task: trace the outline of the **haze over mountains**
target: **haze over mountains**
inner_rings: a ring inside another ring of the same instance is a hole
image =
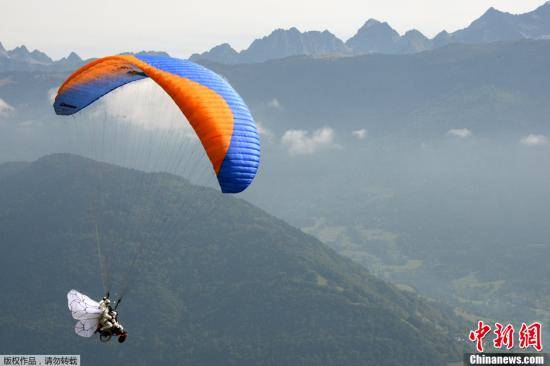
[[[360,28],[354,36],[344,42],[327,30],[322,32],[316,31],[301,32],[294,27],[287,30],[277,29],[267,36],[254,41],[248,49],[238,52],[231,48],[230,44],[223,44],[201,54],[195,54],[190,58],[195,61],[202,60],[228,64],[258,62],[298,55],[331,56],[359,55],[372,53],[401,54],[421,52],[454,43],[481,43],[527,39],[545,39],[550,37],[550,1],[528,13],[516,15],[504,12],[491,8],[478,19],[465,28],[452,33],[443,31],[430,40],[415,28],[400,36],[388,23],[370,19]]]
[[[6,294],[0,301],[4,310],[0,319],[1,335],[0,349],[1,353],[64,354],[81,354],[87,364],[149,365],[158,363],[196,365],[362,365],[367,364],[402,365],[441,365],[460,360],[462,343],[456,341],[457,334],[464,332],[461,321],[448,310],[381,281],[360,266],[337,254],[319,241],[244,201],[207,188],[192,185],[182,178],[166,174],[151,175],[66,154],[55,154],[32,163],[0,165],[0,234],[1,240],[0,273],[0,291]],[[121,318],[130,335],[124,346],[102,344],[96,339],[81,339],[72,332],[73,323],[66,305],[66,293],[74,287],[96,298],[101,295],[94,229],[94,222],[100,224],[103,249],[109,256],[116,291],[120,290],[120,278],[138,251],[136,273],[132,272],[131,291],[119,308]],[[93,207],[100,207],[99,221],[94,221]],[[145,177],[151,185],[134,185]],[[100,178],[103,186],[98,196],[97,183]]]
[[[516,134],[518,141],[522,134],[537,133],[549,134],[550,130],[547,117],[550,113],[548,105],[550,76],[545,69],[550,53],[550,40],[524,40],[484,44],[456,44],[422,53],[399,55],[376,54],[341,58],[294,57],[262,63],[233,65],[207,64],[228,78],[250,104],[255,106],[256,117],[275,134],[282,135],[288,130],[298,128],[310,131],[324,127],[329,127],[346,139],[356,140],[351,131],[366,129],[373,138],[402,138],[418,142],[439,139],[452,129],[468,129],[477,136],[490,137]]]
[[[276,31],[275,43],[258,40],[246,55],[247,63],[240,63],[241,56],[225,44],[215,51],[232,59],[231,64],[215,61],[199,61],[226,77],[248,103],[262,133],[262,167],[255,183],[242,197],[323,241],[337,251],[400,287],[447,302],[474,322],[480,318],[501,321],[550,321],[549,261],[550,257],[550,189],[550,71],[550,41],[547,37],[549,3],[529,13],[515,16],[492,9],[466,29],[430,40],[413,31],[400,37],[387,24],[371,21],[360,33],[373,37],[362,43],[363,36],[344,42],[327,32],[310,32],[306,38],[298,30]],[[67,146],[74,118],[62,121],[52,114],[51,96],[74,67],[61,69],[43,63],[20,61],[10,57],[8,70],[0,57],[0,157],[2,161],[33,160],[50,153],[70,150]],[[119,89],[126,98],[111,96],[113,103],[100,102],[95,113],[110,122],[113,104],[123,105],[132,113],[168,104],[162,91],[153,97],[137,84]],[[164,111],[153,108],[154,113],[131,114],[154,123]],[[423,52],[395,51],[409,47],[403,37],[413,41]],[[0,178],[20,168],[12,163],[0,171]],[[355,55],[349,53],[349,43],[369,54]],[[304,49],[311,54],[286,58]],[[372,48],[398,54],[370,53]],[[333,52],[338,57],[318,57]],[[314,41],[322,37],[322,47]]]
[[[549,321],[550,315],[546,309],[550,293],[545,280],[549,275],[547,266],[550,211],[544,203],[550,200],[549,150],[550,80],[547,64],[550,57],[550,40],[526,40],[484,44],[456,44],[422,53],[402,55],[372,55],[338,58],[295,57],[262,63],[232,65],[208,64],[232,83],[248,103],[262,131],[262,168],[256,182],[243,197],[306,231],[385,278],[438,298],[477,316],[505,319]],[[51,95],[70,71],[53,71],[0,72],[0,98],[5,104],[0,110],[0,153],[4,161],[31,160],[53,152],[70,151],[71,124],[52,115]],[[152,97],[137,85],[127,86],[128,98],[111,100],[126,107],[128,112],[143,111],[142,106],[168,105],[162,92]],[[97,111],[110,121],[110,104],[99,103]],[[517,267],[531,267],[530,275],[517,276]],[[135,116],[155,122],[159,111],[155,113]],[[482,262],[489,257],[494,258],[489,264]]]
[[[294,57],[262,63],[234,65],[209,64],[233,83],[252,106],[255,116],[269,133],[263,160],[269,172],[265,171],[248,193],[251,201],[313,234],[339,251],[359,261],[386,278],[412,287],[466,309],[477,316],[507,319],[550,319],[546,305],[550,296],[548,285],[550,250],[550,209],[546,204],[550,199],[550,138],[549,40],[522,40],[484,44],[455,44],[422,53],[403,55],[378,54],[341,58]],[[530,272],[518,274],[517,268],[528,268]]]

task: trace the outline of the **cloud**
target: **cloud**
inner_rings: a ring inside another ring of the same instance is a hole
[[[279,99],[273,98],[268,104],[269,107],[275,109],[282,109],[282,105],[281,104],[278,100]]]
[[[359,129],[352,132],[352,134],[356,139],[360,140],[364,140],[367,136],[368,133],[367,130],[363,129]]]
[[[303,130],[289,130],[284,133],[281,140],[283,145],[287,147],[290,154],[295,155],[304,154],[302,155],[312,154],[322,149],[338,147],[334,143],[334,133],[333,129],[326,127],[310,132]]]
[[[539,135],[533,134],[529,134],[529,135],[524,137],[520,139],[520,143],[527,146],[537,146],[546,144],[548,140],[546,136],[538,134]]]
[[[274,138],[275,137],[274,133],[263,124],[263,122],[259,121],[257,121],[256,124],[257,129],[260,136],[271,142]]]
[[[7,116],[15,109],[2,99],[0,97],[0,118],[2,118]]]
[[[461,128],[463,129],[452,129],[447,132],[447,136],[448,135],[460,138],[462,139],[467,138],[472,136],[472,131],[466,128]]]

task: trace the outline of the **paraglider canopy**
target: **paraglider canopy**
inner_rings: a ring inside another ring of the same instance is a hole
[[[60,88],[54,103],[55,112],[59,115],[70,115],[76,113],[111,91],[125,84],[149,77],[165,90],[179,107],[197,134],[208,156],[217,177],[222,193],[239,193],[250,185],[258,170],[260,158],[260,141],[256,126],[248,108],[236,91],[220,76],[206,68],[189,61],[165,56],[135,55],[116,55],[95,60],[82,67],[67,79]]]

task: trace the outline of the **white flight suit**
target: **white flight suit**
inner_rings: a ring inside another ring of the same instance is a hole
[[[99,304],[102,311],[99,321],[100,328],[100,332],[103,332],[112,328],[114,320],[112,316],[110,315],[108,303],[102,300]]]

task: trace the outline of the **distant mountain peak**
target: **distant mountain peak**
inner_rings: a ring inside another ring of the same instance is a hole
[[[373,19],[369,19],[357,32],[355,35],[346,42],[347,46],[353,49],[354,53],[398,53],[398,43],[400,36],[387,22],[383,22]]]
[[[374,29],[382,29],[385,31],[389,31],[394,32],[398,35],[397,31],[396,31],[390,26],[388,22],[384,21],[383,22],[372,18],[367,20],[363,26],[359,29],[357,33],[360,33],[373,30]]]
[[[408,31],[403,35],[406,37],[416,36],[420,36],[425,37],[423,33],[416,29],[412,29]]]
[[[211,51],[217,50],[218,51],[227,51],[236,53],[238,52],[234,50],[231,45],[227,43],[223,43],[223,44],[218,45],[212,48]]]
[[[80,56],[73,51],[72,51],[67,58],[67,60],[74,61],[80,61],[82,60]]]
[[[441,47],[448,44],[452,42],[452,37],[450,33],[445,30],[442,31],[436,35],[432,41],[434,47]]]
[[[45,53],[35,49],[30,54],[33,59],[41,63],[43,63],[48,64],[53,62],[53,60],[46,54]]]
[[[7,56],[15,60],[33,63],[49,64],[53,62],[51,58],[44,53],[35,49],[31,53],[25,45],[22,45],[17,47],[10,51],[7,51]]]
[[[47,54],[35,48],[31,53],[26,45],[21,45],[11,50],[6,50],[0,42],[0,71],[7,70],[40,70],[46,68],[52,67],[57,70],[73,70],[81,66],[83,61],[76,53],[72,52],[66,57],[64,57],[57,61],[52,60]]]
[[[531,12],[530,14],[546,14],[550,13],[550,1],[548,1],[546,2]]]
[[[219,63],[232,64],[236,62],[238,56],[238,52],[233,49],[228,43],[224,43],[214,47],[208,51],[201,54],[193,54],[190,58],[190,60],[195,61],[199,61],[203,60],[215,62]]]
[[[422,33],[418,30],[414,29],[411,29],[402,36],[399,41],[399,49],[400,53],[415,53],[429,50],[433,48],[433,42],[429,39]]]
[[[120,55],[137,55],[156,56],[169,56],[168,52],[162,51],[146,50],[142,50],[137,52],[132,51],[128,51],[120,53]]]
[[[503,12],[493,7],[491,7],[479,18],[481,19],[485,19],[490,18],[499,17],[503,15],[510,15],[509,13]]]
[[[168,52],[163,51],[147,50],[143,50],[136,53],[135,54],[139,55],[158,56],[169,56]]]
[[[360,29],[363,28],[369,28],[378,25],[382,24],[382,22],[376,19],[372,18],[369,18]]]
[[[548,2],[533,11],[521,14],[512,14],[507,12],[503,12],[492,7],[487,10],[482,16],[475,20],[467,27],[451,34],[447,43],[487,43],[501,41],[509,41],[525,39],[545,39],[550,37],[550,7]]]
[[[239,55],[239,59],[243,62],[260,62],[272,59],[303,55],[312,55],[331,54],[346,53],[347,50],[343,42],[330,32],[311,31],[301,32],[295,26],[287,30],[278,29],[267,36],[253,41],[249,48],[243,51]]]
[[[23,61],[32,61],[32,59],[30,55],[30,53],[25,45],[22,45],[17,47],[12,50],[8,51],[8,55],[12,58],[17,59]]]
[[[287,29],[282,28],[278,28],[274,30],[268,35],[261,38],[255,40],[253,43],[256,41],[268,39],[271,37],[282,36],[286,34],[298,35],[302,33],[300,31],[297,27],[292,27]]]
[[[197,61],[204,60],[226,64],[239,63],[261,62],[269,60],[302,55],[325,55],[344,54],[349,53],[343,42],[333,34],[327,30],[322,31],[311,31],[301,32],[297,27],[292,27],[288,29],[279,28],[274,30],[268,35],[254,40],[248,48],[238,53],[227,43],[219,45],[204,53],[191,55],[191,60]]]
[[[393,34],[394,31],[397,35],[397,33],[386,21],[382,22],[377,20],[371,19],[369,19],[358,31],[358,33],[367,31],[371,31],[375,29],[378,29],[391,30]]]
[[[71,52],[68,56],[63,58],[58,61],[56,61],[57,64],[62,65],[68,68],[76,68],[81,65],[83,61],[80,57],[79,55],[74,52]]]

